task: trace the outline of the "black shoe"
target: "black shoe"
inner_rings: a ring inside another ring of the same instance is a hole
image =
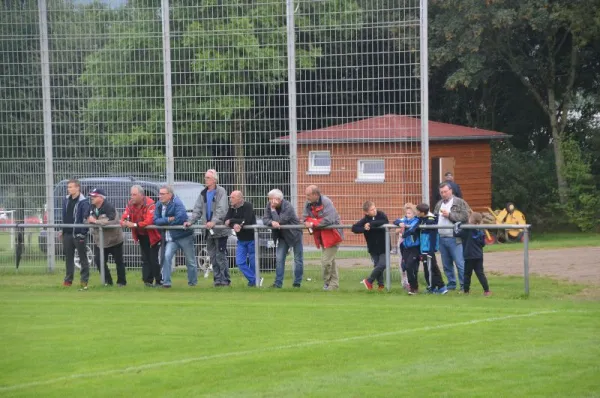
[[[145,287],[153,288],[156,286],[151,283],[146,282],[145,284],[144,282]]]
[[[299,288],[302,286],[300,284],[294,283],[293,286],[295,288]]]
[[[274,288],[281,289],[282,287],[275,284],[273,284],[269,287]]]

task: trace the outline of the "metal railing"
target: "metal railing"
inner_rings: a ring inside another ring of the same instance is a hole
[[[495,224],[496,225],[485,224],[477,225],[461,224],[461,229],[488,229],[492,230],[513,229],[523,230],[524,255],[523,259],[524,293],[528,296],[530,291],[529,282],[529,241],[531,225]],[[52,228],[78,228],[99,229],[98,240],[98,246],[104,248],[104,229],[123,228],[119,225],[106,225],[102,226],[87,224],[5,224],[2,228],[13,229],[41,228],[49,228],[51,236],[56,232]],[[387,291],[391,291],[391,231],[399,228],[391,223],[378,228],[385,229],[386,259],[385,287]],[[193,229],[206,230],[206,225],[193,225],[189,227],[179,226],[157,226],[153,225],[145,228],[148,229],[171,230]],[[262,230],[272,230],[272,227],[263,225],[255,224],[257,225],[243,225],[243,229],[253,230],[255,242],[259,242],[259,232]],[[255,267],[257,286],[259,285],[260,277],[260,250],[255,250]],[[453,226],[424,225],[420,225],[419,229],[453,229]],[[281,225],[278,229],[308,229],[303,225]],[[351,229],[353,225],[333,225],[321,229]],[[101,283],[105,284],[105,276],[104,267],[100,266]],[[104,264],[105,259],[103,250],[99,250],[99,260],[100,264]],[[218,225],[212,229],[230,229],[230,227]],[[47,254],[48,258],[55,255],[53,251],[48,250]],[[49,239],[53,241],[54,237],[50,236]],[[49,261],[49,265],[54,262]]]

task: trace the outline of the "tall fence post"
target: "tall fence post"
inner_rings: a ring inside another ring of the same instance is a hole
[[[420,0],[420,67],[421,123],[421,157],[422,179],[422,201],[429,204],[430,192],[429,168],[430,162],[429,156],[428,107],[428,8],[428,4],[427,0]]]
[[[391,257],[390,246],[391,244],[390,229],[384,226],[385,230],[385,243],[386,247],[385,252],[386,270],[385,285],[388,292],[391,290]]]
[[[295,35],[294,0],[286,0],[287,29],[288,75],[288,100],[289,122],[289,140],[290,162],[290,198],[293,206],[298,206],[298,179],[297,170],[298,166],[297,151],[297,123],[296,100],[296,94]]]
[[[255,285],[256,287],[260,287],[260,252],[259,229],[255,227],[253,230],[254,232],[255,254],[254,252],[255,266]]]
[[[529,227],[525,227],[523,232],[524,244],[524,287],[525,295],[529,295]]]
[[[99,226],[99,237],[97,245],[99,252],[99,265],[100,271],[101,283],[103,286],[106,282],[105,274],[105,270],[104,263],[105,265],[104,244],[104,235],[103,228]]]
[[[170,41],[169,0],[162,0],[161,5],[162,29],[163,70],[164,82],[164,95],[165,135],[166,169],[166,178],[167,184],[174,184],[174,152],[173,129],[172,98],[171,66],[170,47]]]
[[[47,7],[46,0],[38,0],[39,25],[40,37],[40,52],[42,95],[43,117],[44,148],[45,166],[45,195],[46,199],[47,223],[54,224],[54,192],[53,154],[52,131],[51,96],[50,78],[47,15]],[[53,271],[55,267],[55,237],[56,231],[52,228],[47,228],[47,258],[49,271]]]

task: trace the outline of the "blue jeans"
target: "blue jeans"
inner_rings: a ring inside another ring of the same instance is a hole
[[[276,254],[276,278],[274,284],[278,287],[282,287],[285,269],[285,262],[289,248],[292,247],[294,254],[294,280],[293,284],[298,286],[301,284],[303,276],[303,246],[302,239],[299,239],[298,242],[291,246],[283,239],[279,239]]]
[[[236,257],[236,264],[242,273],[248,281],[248,286],[256,286],[255,259],[255,241],[245,241],[237,240]]]
[[[458,276],[461,290],[464,286],[464,266],[463,249],[462,244],[456,242],[456,237],[440,237],[440,251],[444,272],[448,280],[447,287],[449,289],[456,289],[456,279],[454,271],[454,263],[458,271]]]
[[[189,286],[193,286],[197,285],[197,267],[194,244],[194,238],[192,235],[173,241],[168,241],[166,243],[162,265],[162,273],[163,285],[171,286],[171,265],[174,257],[179,247],[184,253],[186,260],[188,283]]]

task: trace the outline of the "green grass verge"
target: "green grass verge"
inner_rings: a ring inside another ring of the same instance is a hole
[[[533,231],[533,236],[529,244],[530,250],[547,249],[555,249],[581,247],[593,247],[600,246],[600,234],[594,233],[543,233],[537,234]],[[524,247],[523,243],[506,243],[502,244],[489,245],[485,247],[485,252],[512,251],[523,251]]]
[[[319,280],[304,283],[301,289],[247,289],[239,275],[233,275],[234,287],[218,290],[210,287],[210,280],[201,279],[199,287],[187,288],[184,273],[176,273],[173,290],[142,288],[138,273],[128,273],[130,285],[123,289],[98,287],[96,274],[88,292],[60,287],[61,274],[0,273],[0,342],[0,396],[88,397],[123,396],[317,397],[352,396],[593,396],[600,388],[598,357],[600,353],[600,302],[577,298],[586,286],[533,277],[530,297],[522,297],[522,278],[488,275],[494,296],[484,299],[474,286],[472,296],[457,295],[409,297],[396,287],[389,293],[365,291],[359,283],[361,272],[343,270],[340,292],[321,292]]]

